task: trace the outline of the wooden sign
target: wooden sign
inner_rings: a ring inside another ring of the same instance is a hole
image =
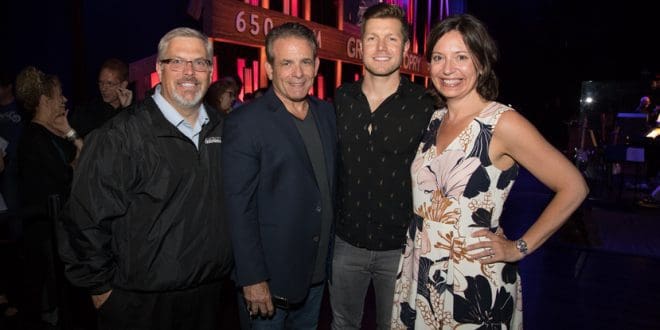
[[[319,45],[318,56],[325,59],[336,60],[362,65],[362,47],[359,35],[350,34],[332,27],[327,26],[256,6],[249,5],[237,0],[214,0],[211,13],[212,23],[211,30],[207,32],[211,38],[221,41],[255,47],[263,47],[267,33],[274,27],[289,22],[297,22],[305,25],[315,32]],[[401,71],[407,73],[424,76],[428,75],[428,65],[421,55],[410,53],[405,53]]]

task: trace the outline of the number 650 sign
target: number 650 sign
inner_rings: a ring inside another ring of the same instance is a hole
[[[254,13],[246,14],[245,11],[240,11],[236,14],[235,21],[235,27],[237,31],[242,33],[246,31],[255,36],[257,36],[262,30],[265,37],[273,26],[273,22],[271,18],[265,17],[262,23],[259,15]],[[249,22],[246,20],[249,16]]]

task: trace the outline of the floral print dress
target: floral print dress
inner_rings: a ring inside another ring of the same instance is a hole
[[[518,173],[517,164],[504,171],[493,166],[488,155],[489,145],[497,122],[501,114],[512,109],[496,102],[490,102],[447,147],[439,156],[435,144],[437,130],[447,110],[437,110],[432,117],[411,167],[415,216],[408,231],[407,242],[399,267],[394,299],[392,329],[522,329],[522,297],[517,265],[507,263],[481,264],[467,252],[466,247],[486,238],[474,238],[470,235],[477,230],[489,229],[493,232],[501,231],[499,221],[505,200]]]

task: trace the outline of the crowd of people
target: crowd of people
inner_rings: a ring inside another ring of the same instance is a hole
[[[377,329],[452,329],[465,325],[522,328],[522,291],[516,263],[540,247],[578,207],[589,191],[579,171],[515,110],[497,101],[499,84],[493,68],[498,48],[478,18],[465,14],[444,18],[431,31],[426,53],[432,84],[429,91],[401,75],[400,68],[411,43],[405,13],[399,6],[380,3],[365,9],[361,26],[364,78],[338,87],[332,104],[308,94],[320,67],[316,34],[301,23],[288,23],[272,28],[265,39],[267,75],[271,86],[249,100],[237,101],[241,83],[228,76],[212,83],[213,42],[197,30],[179,27],[166,33],[158,42],[156,70],[161,83],[139,103],[128,86],[127,64],[114,58],[104,62],[98,75],[99,99],[68,114],[60,80],[33,67],[24,68],[13,85],[3,80],[1,91],[3,136],[8,142],[3,164],[3,191],[9,211],[2,216],[20,219],[24,277],[23,304],[14,303],[7,275],[0,278],[0,306],[13,307],[0,309],[6,319],[20,314],[23,327],[37,329],[86,327],[77,317],[86,307],[93,316],[92,327],[100,329],[221,329],[221,295],[236,298],[242,329],[317,329],[323,293],[327,290],[332,311],[331,329],[361,329],[366,289],[374,284]],[[499,224],[500,214],[521,165],[556,193],[539,218],[521,237],[508,237]],[[23,111],[7,96],[13,86]],[[236,289],[222,285],[228,278]]]

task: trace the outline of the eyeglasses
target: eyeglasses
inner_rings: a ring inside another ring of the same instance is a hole
[[[172,71],[180,71],[184,70],[188,63],[191,63],[194,71],[203,72],[208,72],[211,65],[211,61],[207,59],[201,59],[203,58],[192,60],[186,60],[178,58],[172,58],[170,59],[164,59],[160,60],[161,63],[168,64]]]
[[[98,86],[101,88],[113,88],[119,85],[121,82],[103,81],[98,81]]]

